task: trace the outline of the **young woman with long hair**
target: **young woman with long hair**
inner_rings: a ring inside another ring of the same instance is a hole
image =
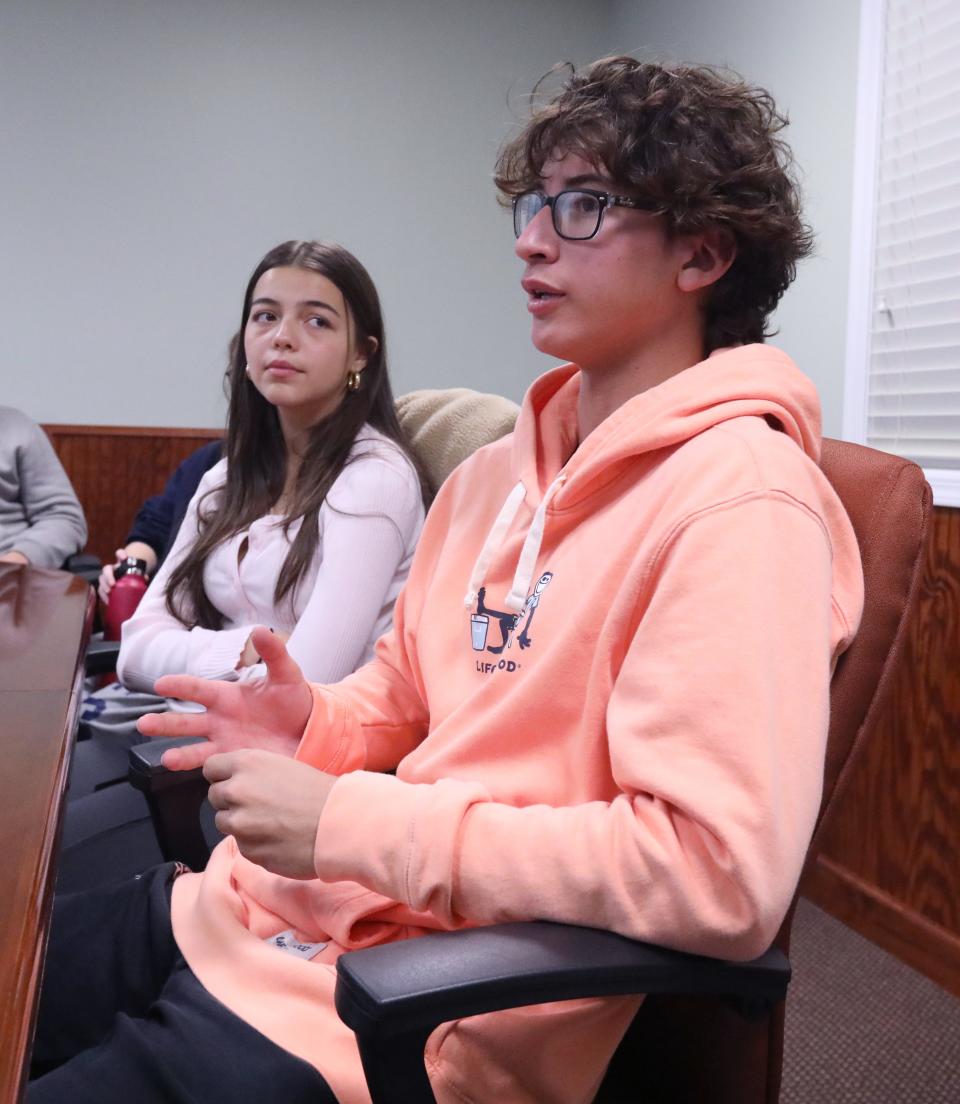
[[[290,240],[269,251],[255,268],[245,290],[240,327],[231,343],[228,372],[229,410],[223,459],[203,477],[171,551],[132,618],[125,624],[118,666],[120,688],[88,698],[86,715],[95,738],[74,769],[75,794],[104,781],[115,761],[119,778],[125,771],[125,746],[135,737],[135,717],[157,705],[152,685],[161,675],[179,673],[231,680],[259,677],[264,669],[248,638],[255,625],[267,625],[283,638],[305,671],[318,681],[337,681],[372,656],[374,641],[390,626],[393,604],[406,576],[424,515],[421,482],[396,418],[387,369],[383,321],[376,288],[363,266],[340,245]]]

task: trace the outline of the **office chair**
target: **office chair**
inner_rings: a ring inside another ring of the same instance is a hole
[[[95,587],[102,567],[100,559],[95,554],[84,552],[79,552],[71,555],[64,562],[61,569],[72,574],[78,575]]]
[[[345,954],[339,959],[336,1004],[342,1019],[355,1031],[374,1104],[417,1104],[434,1101],[423,1063],[424,1043],[436,1026],[458,1018],[511,1007],[590,996],[648,994],[613,1059],[596,1099],[600,1102],[776,1104],[781,1078],[785,994],[789,976],[788,949],[795,898],[771,950],[752,963],[723,963],[639,943],[608,932],[551,923],[506,924],[454,933],[442,933]],[[910,615],[916,603],[931,508],[931,494],[920,469],[911,462],[860,446],[826,439],[820,464],[847,509],[861,549],[865,582],[865,606],[860,631],[837,665],[831,687],[831,714],[821,809],[807,859],[810,864],[855,765],[882,712],[902,653]]]

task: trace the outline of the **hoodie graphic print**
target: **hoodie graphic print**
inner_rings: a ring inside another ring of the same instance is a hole
[[[856,630],[862,606],[862,578],[855,536],[836,496],[819,470],[820,411],[813,387],[785,355],[765,345],[724,350],[626,403],[577,446],[578,369],[570,365],[550,371],[530,387],[514,434],[474,454],[447,481],[431,508],[391,632],[378,643],[375,661],[335,686],[319,688],[297,756],[339,776],[322,814],[315,846],[316,882],[281,879],[242,859],[231,839],[216,849],[205,874],[181,877],[174,886],[173,931],[190,966],[215,996],[279,1045],[317,1066],[343,1104],[368,1100],[355,1043],[333,1009],[334,961],[340,952],[434,930],[529,918],[572,922],[709,955],[750,958],[768,947],[791,899],[819,805],[833,664]],[[589,1101],[637,1000],[575,1001],[492,1014],[442,1026],[427,1044],[427,1066],[438,1101]],[[289,929],[302,941],[327,944],[311,962],[283,954],[263,941]]]

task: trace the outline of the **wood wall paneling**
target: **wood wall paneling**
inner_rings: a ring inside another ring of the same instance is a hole
[[[43,426],[73,484],[85,513],[89,531],[87,550],[109,563],[126,536],[135,514],[147,497],[159,493],[174,470],[188,455],[211,440],[222,436],[222,431],[214,429],[179,429],[57,425]]]
[[[802,891],[819,905],[960,996],[960,509],[936,508],[926,560],[919,607],[910,632],[904,660],[879,731],[858,765],[826,836],[821,856],[806,880]]]

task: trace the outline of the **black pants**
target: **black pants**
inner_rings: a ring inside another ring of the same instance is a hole
[[[56,899],[39,1012],[27,1104],[238,1104],[272,1102],[291,1104],[337,1104],[329,1087],[313,1067],[278,1047],[212,997],[189,970],[175,945],[170,922],[170,892],[176,864],[167,864],[142,875],[89,893],[65,894]]]

